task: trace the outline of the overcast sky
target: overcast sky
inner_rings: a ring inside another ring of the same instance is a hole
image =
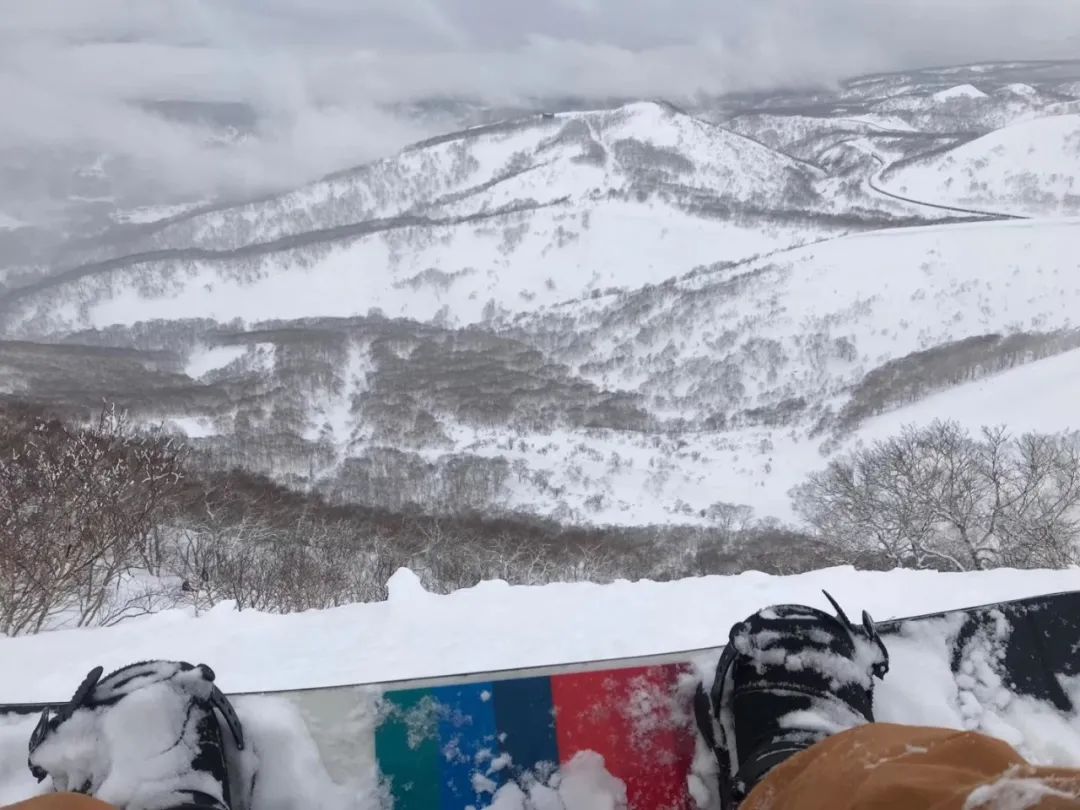
[[[1080,53],[1080,2],[1076,0],[25,0],[3,0],[0,30],[0,148],[33,144],[74,144],[129,155],[180,186],[259,185],[265,181],[290,182],[382,154],[425,132],[378,109],[380,103],[440,95],[470,96],[497,102],[555,94],[686,97],[691,94],[834,80],[860,72],[988,59],[1075,57]],[[239,147],[209,149],[200,134],[162,121],[126,103],[164,98],[250,102],[261,114],[261,136]]]

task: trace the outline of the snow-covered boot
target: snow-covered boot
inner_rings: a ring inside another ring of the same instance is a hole
[[[720,797],[725,810],[733,809],[769,771],[789,757],[829,735],[872,721],[874,677],[883,678],[888,669],[888,653],[868,614],[863,612],[861,626],[853,625],[828,593],[824,594],[837,611],[837,617],[815,608],[798,605],[782,605],[763,609],[734,626],[720,660],[709,697],[700,689],[695,705],[698,723],[706,742],[712,746],[718,759]]]
[[[51,776],[53,790],[82,792],[126,810],[230,810],[230,793],[225,741],[215,710],[221,714],[237,751],[244,748],[242,727],[229,702],[214,683],[214,673],[207,665],[194,666],[186,662],[154,661],[129,665],[102,679],[102,667],[91,670],[68,703],[55,710],[45,709],[30,739],[28,765],[38,781]]]

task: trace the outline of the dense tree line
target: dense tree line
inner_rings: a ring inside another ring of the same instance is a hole
[[[851,397],[838,416],[835,426],[842,431],[854,429],[864,420],[887,410],[919,400],[929,394],[1044,358],[1072,350],[1080,346],[1080,330],[1068,329],[1049,333],[1020,332],[1007,335],[991,334],[968,337],[896,358],[868,372],[853,389]]]

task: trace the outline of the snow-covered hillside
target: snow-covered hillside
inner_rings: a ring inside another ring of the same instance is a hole
[[[988,132],[1029,117],[1043,114],[1052,104],[1069,99],[1069,83],[1061,80],[1074,77],[1076,63],[999,63],[925,69],[912,72],[864,77],[847,83],[838,94],[840,103],[857,103],[862,111],[884,116],[898,117],[918,132],[961,135]]]
[[[565,521],[635,525],[657,522],[709,523],[708,509],[718,502],[749,504],[759,514],[791,519],[787,491],[825,463],[828,454],[889,433],[877,427],[954,418],[972,429],[1003,422],[1018,431],[1074,429],[1068,375],[1055,372],[1073,362],[1080,297],[1080,260],[1069,248],[1080,239],[1080,221],[1065,219],[891,229],[832,240],[739,265],[704,269],[677,281],[628,293],[564,304],[545,313],[491,326],[515,342],[374,323],[313,328],[304,341],[318,340],[322,329],[341,329],[340,337],[303,352],[294,339],[256,331],[246,342],[192,352],[185,369],[208,383],[242,386],[251,374],[268,374],[298,392],[287,400],[302,417],[295,430],[333,457],[320,471],[326,490],[389,506],[392,491],[409,498],[410,486],[387,487],[374,502],[369,478],[359,485],[340,467],[349,458],[360,460],[355,469],[383,467],[374,450],[391,442],[410,448],[423,463],[437,465],[449,447],[502,469],[488,507],[554,515]],[[246,410],[201,412],[185,398],[182,412],[164,412],[195,438],[230,435],[240,417],[269,434],[285,428],[280,418]],[[643,431],[633,408],[663,420],[687,420],[684,429]],[[988,376],[998,365],[1012,369],[956,388],[952,376],[965,362]],[[519,354],[531,345],[568,370],[566,377]],[[995,403],[1027,403],[1023,409],[972,407],[990,389]],[[900,374],[879,385],[870,375],[892,364]],[[560,415],[581,407],[598,409],[589,420]],[[483,390],[490,408],[469,404]],[[969,358],[970,341],[982,342],[978,354]],[[626,397],[625,406],[614,406],[618,391]],[[413,428],[422,414],[428,428]],[[492,425],[491,410],[504,414]]]
[[[124,257],[100,257],[8,299],[5,331],[37,333],[165,318],[211,317],[220,321],[355,315],[378,309],[389,315],[459,324],[477,323],[495,312],[531,310],[572,298],[659,282],[702,263],[739,260],[833,235],[921,215],[920,207],[878,195],[863,187],[835,188],[822,170],[727,130],[659,104],[640,103],[612,111],[541,116],[468,130],[411,147],[393,158],[339,174],[287,194],[250,204],[173,218],[124,244]]]
[[[619,297],[588,309],[567,308],[518,323],[519,334],[603,389],[633,391],[646,397],[652,413],[698,419],[698,427],[666,440],[611,432],[582,431],[576,435],[520,434],[508,445],[483,430],[469,447],[472,452],[504,454],[513,464],[520,460],[582,512],[598,521],[690,520],[717,500],[751,504],[761,513],[788,518],[787,490],[825,463],[824,454],[885,434],[865,419],[883,409],[878,425],[929,424],[934,418],[955,419],[972,428],[1004,422],[1018,430],[1063,430],[1075,427],[1066,377],[1055,373],[1074,353],[954,388],[951,376],[963,360],[967,340],[985,338],[987,345],[978,362],[989,371],[997,358],[1018,351],[1029,359],[1072,347],[1080,294],[1080,261],[1068,247],[1080,241],[1080,221],[1064,220],[902,229],[837,239],[743,265],[701,273],[675,283]],[[918,382],[918,397],[935,394],[932,408],[911,400],[905,380],[889,377],[896,391],[862,382],[889,363],[910,367],[907,376]],[[545,500],[544,493],[524,481],[514,484],[516,504]],[[994,336],[1029,335],[1031,344],[1012,348]],[[971,407],[991,389],[998,408]],[[1029,404],[1010,414],[1004,403]],[[920,358],[920,353],[937,348],[939,356]],[[840,443],[828,438],[834,428]]]
[[[343,501],[393,510],[527,512],[571,523],[708,523],[717,504],[749,504],[760,517],[792,518],[788,490],[839,452],[911,422],[953,417],[974,429],[991,420],[1015,429],[1071,429],[1069,370],[1080,345],[1079,220],[1080,115],[1073,109],[1078,67],[1067,63],[1014,63],[945,68],[859,78],[833,92],[785,93],[703,102],[688,113],[666,103],[640,102],[609,110],[531,114],[448,133],[283,194],[238,205],[179,210],[157,223],[138,216],[100,241],[71,244],[63,264],[19,269],[0,296],[0,354],[0,394],[85,410],[114,397],[144,420],[184,433],[205,456]]]
[[[820,591],[826,587],[851,614],[866,609],[878,620],[1080,588],[1078,571],[992,571],[958,575],[905,571],[866,573],[844,568],[782,578],[753,573],[664,583],[562,584],[528,588],[492,581],[442,597],[424,592],[411,572],[402,569],[392,577],[389,601],[285,616],[233,611],[226,603],[198,618],[176,611],[133,620],[112,628],[65,631],[0,641],[2,660],[20,663],[0,670],[0,702],[64,701],[87,671],[100,664],[108,671],[140,659],[182,659],[212,665],[221,688],[230,693],[297,689],[689,651],[699,675],[707,684],[730,625],[770,603],[800,603],[830,609]],[[234,698],[250,747],[262,761],[253,798],[272,794],[271,807],[294,810],[316,804],[329,810],[375,810],[380,807],[379,772],[374,756],[380,689],[373,687],[327,693],[286,697],[252,696]],[[934,633],[890,641],[890,671],[875,691],[875,715],[879,720],[977,730],[1003,738],[1036,763],[1072,765],[1080,764],[1080,733],[1074,720],[1031,698],[1008,694],[988,668],[962,687],[942,649],[926,643]],[[563,764],[564,791],[554,779],[546,807],[561,810],[596,810],[618,806],[619,787],[597,758]],[[36,716],[0,717],[0,802],[16,801],[42,791],[26,768],[26,747]],[[693,794],[708,810],[712,760],[707,754],[695,759],[689,777]],[[495,808],[523,808],[512,785],[495,796]]]
[[[688,183],[731,202],[783,207],[784,184],[789,174],[814,178],[813,169],[665,105],[642,102],[611,111],[538,116],[465,130],[411,146],[398,155],[354,170],[344,171],[301,189],[268,200],[184,218],[161,229],[147,239],[146,246],[195,247],[225,250],[314,230],[423,212],[429,216],[463,216],[498,209],[528,199],[542,205],[566,198],[579,203],[646,180]]]
[[[890,360],[973,336],[1022,331],[1044,332],[1075,327],[1080,290],[1080,259],[1068,249],[1080,239],[1080,220],[972,224],[886,230],[836,239],[745,263],[706,270],[669,284],[615,297],[601,306],[582,310],[569,306],[522,321],[524,330],[542,332],[537,339],[559,360],[570,363],[579,374],[606,388],[647,393],[659,410],[739,417],[740,412],[775,407],[793,398],[803,398],[808,409],[846,399],[855,384],[871,370]]]
[[[883,173],[884,188],[909,197],[931,199],[947,204],[1025,216],[1080,214],[1080,115],[1072,114],[1031,120],[1009,126],[927,159],[916,159]]]
[[[92,328],[155,319],[210,317],[218,321],[339,317],[380,311],[391,317],[406,317],[462,325],[481,321],[493,313],[535,308],[592,293],[662,281],[675,269],[686,269],[717,258],[739,259],[811,240],[816,234],[801,227],[744,225],[709,220],[655,203],[614,200],[579,210],[561,200],[539,208],[531,202],[463,222],[405,225],[347,242],[286,250],[255,259],[185,260],[141,264],[80,279],[24,304],[14,325],[32,329]]]

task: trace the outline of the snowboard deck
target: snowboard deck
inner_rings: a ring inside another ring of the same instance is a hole
[[[688,785],[697,738],[690,701],[701,675],[710,680],[722,647],[632,659],[591,662],[397,682],[266,693],[284,698],[300,710],[331,776],[344,781],[374,762],[395,810],[480,810],[491,805],[495,790],[511,782],[528,791],[530,784],[546,784],[553,773],[585,751],[602,756],[606,771],[626,784],[628,810],[687,810],[694,806]],[[1077,716],[1062,679],[1080,675],[1080,591],[1039,596],[876,623],[887,646],[914,645],[952,671],[960,695],[987,670],[1013,695],[1034,698],[1066,718]],[[903,688],[909,674],[895,667],[885,679],[890,689]],[[369,712],[373,721],[356,733],[350,721]],[[0,706],[0,712],[40,710],[41,706]]]
[[[607,771],[625,783],[629,810],[658,810],[694,807],[688,786],[697,735],[689,702],[697,679],[691,659],[709,658],[714,664],[722,648],[683,654],[682,659],[642,666],[620,666],[617,662],[597,671],[545,674],[522,677],[499,672],[484,680],[387,690],[383,695],[384,715],[376,734],[376,758],[393,797],[395,810],[479,810],[489,805],[493,790],[510,780],[526,785],[586,750],[602,755]],[[1045,702],[1066,716],[1075,710],[1060,678],[1080,674],[1080,592],[1066,592],[876,623],[887,647],[891,639],[923,637],[929,625],[940,626],[937,636],[955,676],[965,673],[971,649],[989,650],[1006,689]]]
[[[528,785],[531,780],[543,781],[559,764],[569,762],[578,752],[591,751],[603,757],[606,771],[625,782],[630,808],[677,808],[685,805],[687,776],[694,751],[694,731],[680,710],[679,685],[690,673],[686,663],[647,666],[389,691],[383,694],[384,719],[375,733],[376,757],[393,797],[395,810],[462,810],[485,807],[485,799],[507,781]]]

